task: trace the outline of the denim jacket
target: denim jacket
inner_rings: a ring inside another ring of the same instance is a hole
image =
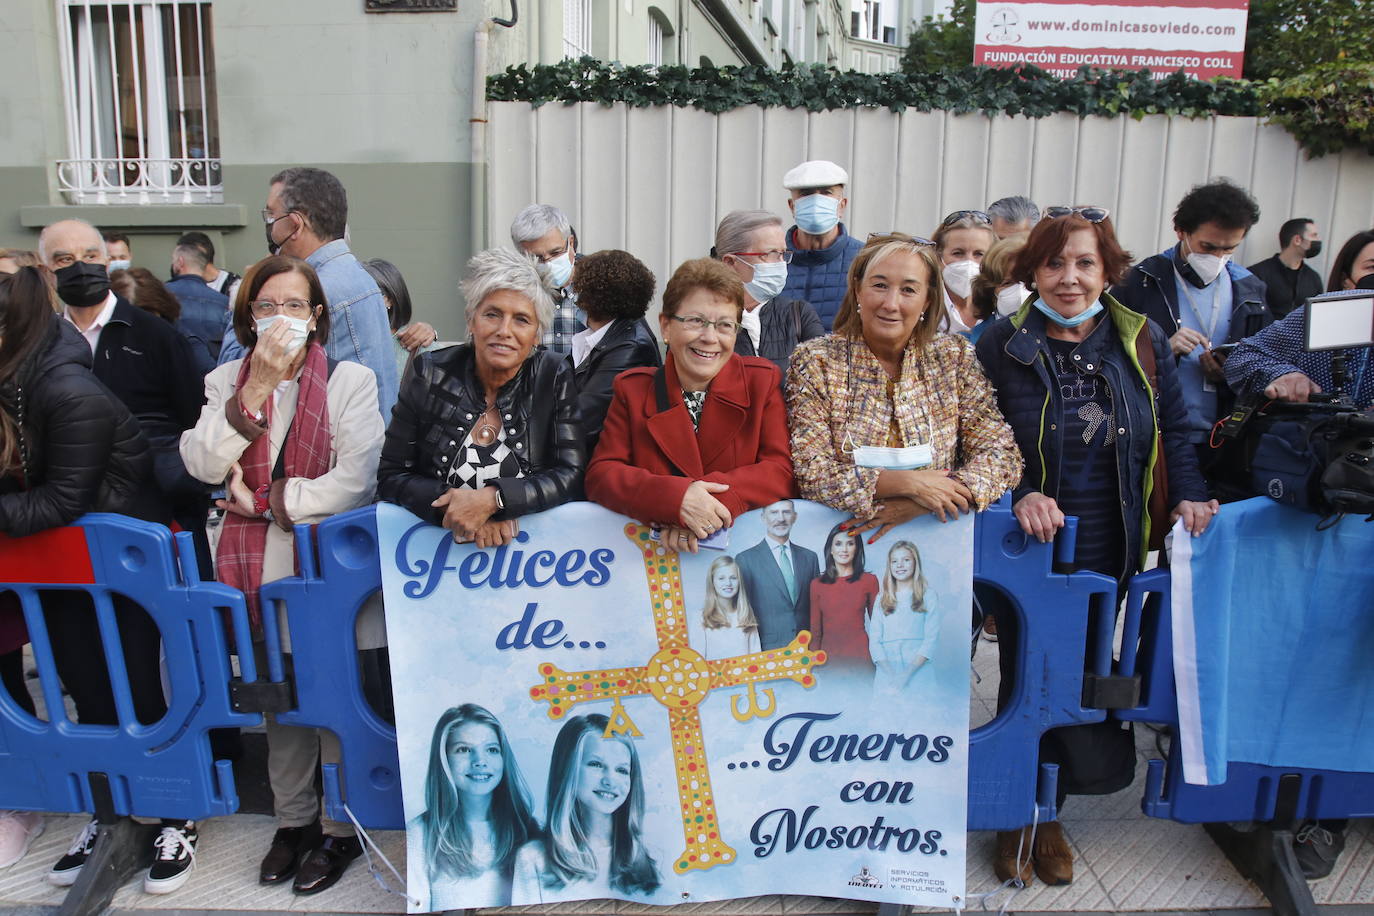
[[[329,304],[331,325],[329,339],[324,346],[330,359],[357,362],[372,370],[377,377],[379,408],[384,421],[389,421],[398,393],[398,378],[395,354],[384,299],[374,280],[362,267],[344,240],[338,239],[325,244],[305,259],[316,271]],[[231,323],[225,335],[218,362],[222,363],[246,356],[246,351],[234,336]]]

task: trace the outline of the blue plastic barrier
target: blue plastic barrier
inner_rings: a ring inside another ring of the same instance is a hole
[[[1239,762],[1228,762],[1226,782],[1215,786],[1191,785],[1183,781],[1178,741],[1171,745],[1167,760],[1150,760],[1142,809],[1146,815],[1188,823],[1274,820],[1279,807],[1280,785],[1287,778],[1285,805],[1291,801],[1298,819],[1374,817],[1374,775],[1299,768],[1279,768]],[[1139,673],[1142,678],[1142,704],[1134,709],[1116,711],[1115,715],[1122,720],[1153,722],[1177,726],[1178,712],[1173,673],[1170,574],[1166,568],[1138,574],[1129,585],[1120,664],[1124,673]]]
[[[223,585],[199,582],[190,535],[178,535],[176,553],[168,528],[116,515],[91,513],[72,528],[57,529],[18,541],[6,540],[0,550],[10,550],[5,577],[4,587],[20,596],[49,718],[45,723],[25,713],[6,692],[0,690],[0,808],[69,812],[94,811],[108,799],[116,815],[199,818],[233,813],[238,806],[231,765],[213,761],[207,735],[209,728],[259,725],[261,717],[233,711],[227,687],[233,675],[220,611],[228,611],[240,643],[248,639],[248,621],[241,593]],[[40,591],[85,590],[92,598],[109,668],[120,726],[75,725],[66,716],[39,595]],[[135,718],[111,597],[120,593],[142,606],[158,626],[164,641],[171,696],[166,716],[146,727]],[[89,572],[79,582],[51,583],[41,563],[17,574],[12,567],[25,550],[43,554],[45,547],[64,551],[63,563],[73,561]],[[249,681],[257,677],[249,658],[244,674]]]
[[[322,766],[326,812],[330,818],[346,822],[345,802],[355,818],[367,828],[402,829],[404,824],[395,729],[377,715],[363,695],[354,624],[364,601],[381,588],[375,507],[369,506],[330,518],[313,529],[302,524],[294,529],[301,576],[265,583],[260,592],[265,607],[276,601],[285,608],[294,664],[296,708],[277,715],[279,723],[331,730],[340,739],[343,761]],[[272,639],[268,646],[269,657],[280,651]]]
[[[997,613],[1015,612],[1021,620],[1021,635],[1016,669],[1019,675],[1014,697],[998,717],[970,734],[968,830],[1014,829],[1033,822],[1055,820],[1056,765],[1038,763],[1040,735],[1055,727],[1103,721],[1106,710],[1083,708],[1084,650],[1092,626],[1090,670],[1097,675],[1110,675],[1117,584],[1112,578],[1093,573],[1062,574],[1054,572],[1054,563],[1068,564],[1073,556],[1077,520],[1071,518],[1055,544],[1041,544],[1023,533],[1012,513],[1008,495],[979,516],[975,527],[974,580],[976,589],[996,588],[1004,601]]]

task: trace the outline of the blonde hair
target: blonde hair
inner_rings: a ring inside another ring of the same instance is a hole
[[[733,556],[723,555],[713,561],[707,572],[707,594],[702,613],[703,626],[708,629],[720,629],[734,626],[727,615],[726,610],[739,611],[739,627],[747,631],[757,629],[758,624],[744,588],[743,577]],[[727,567],[734,568],[739,584],[733,607],[717,594],[714,584],[714,578],[718,570]]]
[[[891,570],[893,553],[902,548],[910,552],[916,565],[916,574],[914,578],[911,610],[915,613],[923,613],[928,611],[923,600],[927,585],[919,552],[915,544],[907,540],[900,540],[892,545],[889,551],[880,594],[879,603],[886,615],[893,614],[897,606],[897,584]]]
[[[916,254],[924,264],[928,274],[926,298],[921,315],[906,345],[923,348],[932,341],[939,330],[939,320],[944,308],[944,296],[941,268],[932,248],[907,235],[895,233],[888,235],[875,237],[864,246],[851,263],[844,297],[834,323],[834,331],[852,340],[862,339],[862,321],[858,308],[858,293],[867,272],[872,266],[897,253]]]

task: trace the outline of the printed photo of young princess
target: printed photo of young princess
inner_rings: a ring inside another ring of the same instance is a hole
[[[760,651],[759,627],[746,592],[739,567],[733,557],[726,555],[716,558],[711,564],[706,575],[705,596],[700,613],[689,619],[689,643],[708,659],[723,659]]]
[[[617,895],[648,896],[661,885],[660,872],[643,839],[645,798],[639,755],[633,740],[621,735],[603,737],[609,721],[604,714],[573,716],[561,728],[553,746],[548,781],[545,827],[542,836],[527,843],[517,852],[511,903],[516,905]]]
[[[516,853],[539,832],[527,789],[505,733],[497,719],[483,707],[470,703],[447,709],[434,727],[425,786],[425,810],[416,818],[420,830],[408,830],[410,872],[429,879],[411,884],[411,891],[425,911],[461,910],[473,898],[500,902],[492,905],[510,904]]]
[[[810,582],[811,648],[826,651],[830,668],[860,669],[870,677],[875,672],[869,645],[869,622],[879,591],[879,583],[875,575],[866,571],[863,538],[842,529],[837,523],[829,532],[824,547],[822,573]]]
[[[919,692],[931,676],[931,659],[938,643],[941,620],[935,601],[934,592],[928,590],[917,547],[910,540],[899,540],[889,550],[877,606],[871,616],[869,624],[869,651],[875,667],[874,692],[880,694]]]

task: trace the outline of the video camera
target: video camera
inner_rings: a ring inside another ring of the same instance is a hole
[[[1246,498],[1259,495],[1323,516],[1319,528],[1333,524],[1347,513],[1363,514],[1374,522],[1374,409],[1360,409],[1345,391],[1350,380],[1348,349],[1374,347],[1374,275],[1363,279],[1358,289],[1315,296],[1304,302],[1305,351],[1331,351],[1331,390],[1315,394],[1305,403],[1268,401],[1261,395],[1241,400],[1232,415],[1219,424],[1214,436],[1226,454],[1223,464],[1229,471],[1219,477],[1222,498]]]

